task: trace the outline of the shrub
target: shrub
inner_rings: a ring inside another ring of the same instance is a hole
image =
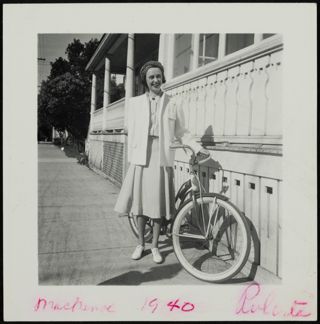
[[[59,147],[62,143],[61,142],[61,138],[59,137],[57,137],[53,139],[53,144],[55,145],[59,145]]]

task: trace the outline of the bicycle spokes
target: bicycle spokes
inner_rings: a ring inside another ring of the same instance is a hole
[[[247,229],[243,222],[242,218],[234,209],[230,207],[228,202],[218,200],[214,197],[206,197],[203,199],[198,197],[198,214],[192,203],[186,206],[177,219],[177,224],[175,224],[173,233],[174,243],[179,251],[177,255],[191,272],[199,273],[200,278],[203,273],[210,278],[218,278],[221,273],[228,275],[242,266],[247,253],[248,237]]]

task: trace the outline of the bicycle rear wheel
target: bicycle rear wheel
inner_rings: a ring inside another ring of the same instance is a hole
[[[180,209],[177,214],[173,225],[172,232],[173,245],[175,253],[180,263],[190,274],[199,279],[211,282],[222,282],[233,277],[241,271],[248,258],[250,250],[250,239],[249,228],[244,218],[235,206],[231,203],[212,194],[204,194],[202,198],[196,197],[198,213],[197,218],[193,200],[189,199]]]
[[[138,227],[137,216],[135,215],[130,214],[128,218],[129,219],[129,223],[134,235],[138,238],[139,236]],[[145,236],[145,242],[151,242],[152,240],[153,235],[152,232],[152,227],[151,220],[149,217],[146,223],[145,232],[144,238]]]

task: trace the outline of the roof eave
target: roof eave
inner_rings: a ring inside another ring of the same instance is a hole
[[[96,66],[100,61],[100,58],[101,54],[105,49],[108,45],[110,39],[112,35],[113,34],[104,34],[98,46],[93,55],[86,66],[85,70],[88,71],[94,71],[94,70]]]

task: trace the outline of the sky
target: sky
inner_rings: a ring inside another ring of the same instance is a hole
[[[80,40],[83,44],[93,38],[100,40],[103,34],[38,34],[38,78],[39,84],[48,77],[51,67],[50,62],[54,62],[56,58],[61,57],[66,58],[65,51],[69,43],[71,43],[75,38]],[[44,59],[46,60],[39,60],[39,58]]]

